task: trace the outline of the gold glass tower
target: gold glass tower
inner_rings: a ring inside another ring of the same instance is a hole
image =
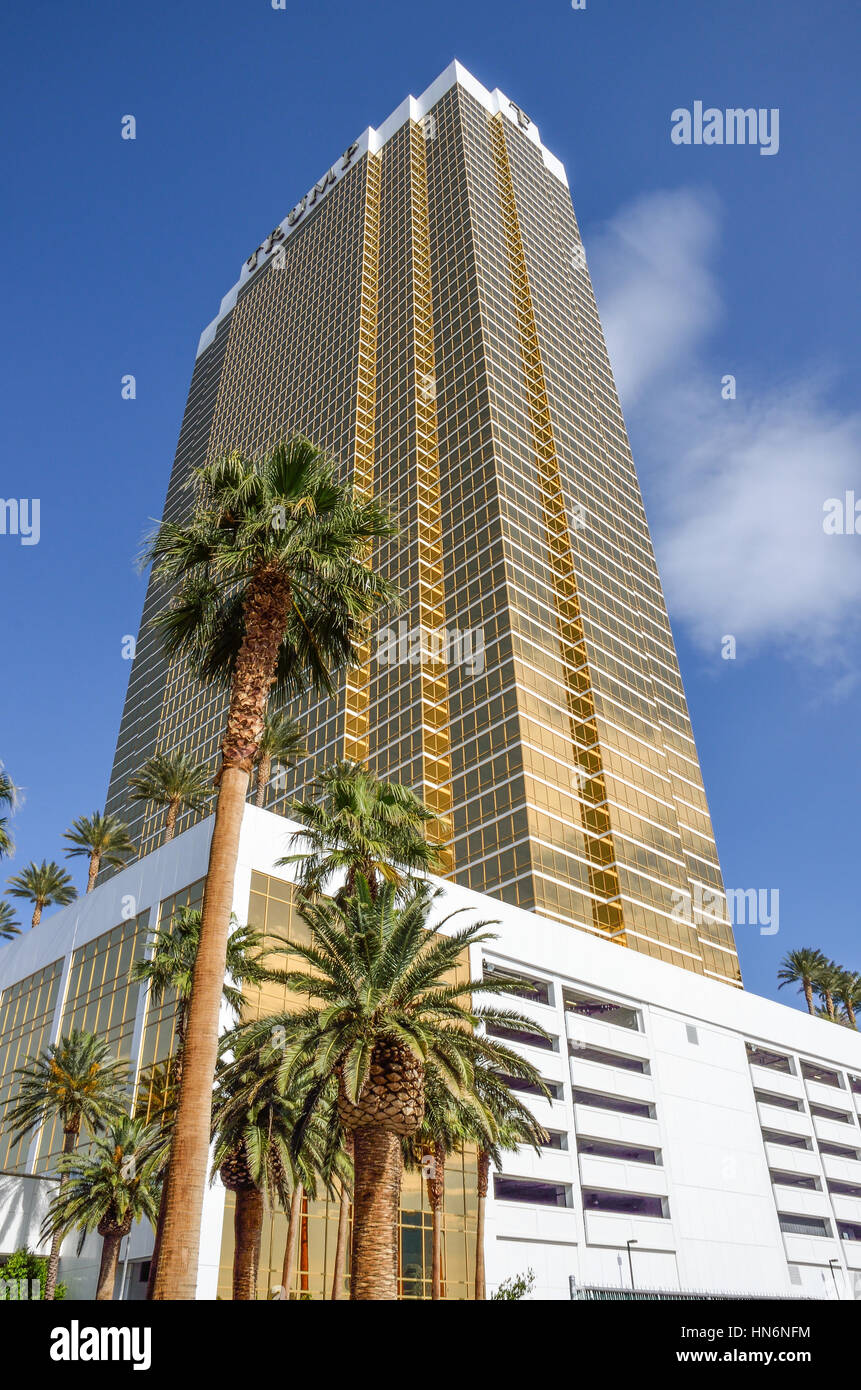
[[[740,976],[703,784],[643,505],[565,175],[524,112],[454,63],[420,99],[409,98],[380,129],[363,132],[250,257],[200,343],[164,513],[176,519],[188,505],[188,469],[232,447],[254,453],[299,430],[336,455],[358,489],[373,490],[399,518],[400,534],[374,557],[406,595],[405,611],[370,642],[362,665],[342,676],[334,699],[303,698],[292,710],[308,729],[309,756],[266,796],[275,812],[336,758],[365,759],[380,775],[411,784],[441,816],[448,872],[461,883],[690,970],[736,984]],[[162,838],[163,813],[127,801],[126,781],[151,753],[182,747],[216,766],[225,700],[164,660],[146,623],[169,596],[151,582],[120,732],[107,806],[130,823],[145,853]]]

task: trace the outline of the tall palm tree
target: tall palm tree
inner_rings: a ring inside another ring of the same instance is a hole
[[[15,915],[15,910],[12,905],[4,901],[0,901],[0,940],[10,940],[15,935],[20,934],[20,927]]]
[[[306,753],[302,728],[297,721],[283,714],[267,711],[256,757],[256,781],[255,804],[259,807],[263,807],[273,762],[288,769]]]
[[[76,819],[64,834],[64,838],[73,846],[65,852],[67,857],[86,855],[89,859],[87,893],[93,890],[102,862],[111,867],[120,868],[136,849],[129,835],[128,827],[116,816],[95,811],[92,817],[83,816]]]
[[[306,895],[323,892],[332,876],[345,874],[344,893],[352,896],[358,876],[362,875],[374,895],[383,880],[402,887],[406,882],[404,872],[425,873],[439,867],[439,852],[425,837],[425,831],[439,819],[407,785],[383,781],[361,764],[342,760],[316,778],[311,799],[291,802],[287,813],[302,825],[302,830],[293,834],[292,843],[307,843],[310,848],[279,860],[281,866],[299,862],[300,881]]]
[[[167,753],[156,753],[146,761],[137,773],[130,777],[128,783],[133,801],[148,801],[167,808],[165,827],[165,843],[171,841],[174,835],[177,818],[181,811],[187,809],[198,811],[203,809],[214,794],[211,773],[205,766],[198,764],[185,752],[179,750]]]
[[[158,579],[175,587],[174,603],[154,620],[168,656],[185,658],[198,679],[223,682],[230,693],[202,913],[201,942],[196,967],[168,1188],[165,1228],[155,1297],[192,1299],[208,1156],[212,1088],[217,1049],[218,1018],[241,823],[270,695],[279,700],[313,685],[331,692],[331,670],[355,657],[368,620],[395,591],[367,565],[372,542],[394,533],[384,510],[337,480],[335,463],[305,439],[297,438],[255,461],[236,452],[195,470],[196,503],[188,523],[164,522],[144,553]]]
[[[0,807],[5,806],[14,809],[17,799],[17,789],[8,773],[0,765]],[[0,858],[11,855],[14,851],[14,843],[8,828],[8,817],[3,815],[0,819]]]
[[[35,904],[30,927],[34,928],[39,924],[44,907],[52,905],[65,906],[75,899],[77,894],[71,877],[56,863],[43,860],[41,866],[32,861],[19,874],[8,877],[9,890],[13,896],[27,900]]]
[[[110,1123],[105,1133],[94,1138],[89,1153],[64,1155],[57,1166],[64,1180],[52,1201],[42,1227],[42,1234],[60,1242],[73,1228],[81,1231],[81,1242],[88,1231],[97,1230],[103,1241],[96,1296],[97,1301],[112,1301],[121,1243],[136,1221],[146,1219],[154,1223],[158,1204],[159,1178],[157,1168],[157,1129],[125,1114]]]
[[[151,994],[160,998],[172,990],[176,997],[172,1054],[164,1077],[159,1078],[163,1100],[162,1123],[169,1135],[172,1128],[177,1093],[182,1075],[186,1029],[195,965],[200,942],[201,910],[185,906],[179,910],[168,927],[158,928],[150,939],[145,957],[133,964],[131,975],[132,981],[149,983]],[[248,925],[237,925],[235,916],[231,914],[231,929],[226,952],[226,977],[223,983],[222,996],[235,1015],[239,1014],[243,1001],[242,984],[259,983],[268,976],[262,964],[264,937]],[[158,1267],[166,1208],[166,1174],[169,1167],[169,1153],[165,1153],[165,1172],[149,1277],[148,1296],[152,1297]]]
[[[861,973],[850,971],[841,971],[837,994],[839,1000],[845,1009],[849,1021],[852,1028],[857,1028],[856,1009],[861,1008]]]
[[[469,1094],[480,1059],[541,1086],[536,1069],[504,1045],[472,1030],[482,1022],[518,1028],[535,1026],[511,1011],[471,1005],[473,992],[503,992],[503,983],[453,979],[455,968],[466,956],[469,946],[489,938],[481,922],[442,934],[454,914],[431,926],[437,895],[421,883],[400,902],[395,885],[384,883],[375,898],[360,877],[355,898],[302,903],[299,910],[310,932],[310,945],[290,942],[290,951],[304,960],[308,970],[285,970],[285,984],[309,1001],[303,1009],[248,1023],[235,1037],[237,1058],[249,1047],[277,1069],[279,1084],[285,1092],[310,1070],[319,1079],[310,1086],[302,1120],[293,1137],[296,1146],[333,1078],[338,1078],[338,1111],[343,1127],[352,1133],[354,1149],[354,1215],[351,1266],[351,1300],[395,1299],[397,1295],[397,1221],[403,1161],[401,1139],[417,1133],[425,1110],[425,1067],[432,1064],[443,1085],[459,1094]],[[279,1030],[284,1046],[272,1043],[273,1027]]]
[[[126,1091],[127,1069],[125,1064],[110,1057],[108,1044],[94,1035],[80,1030],[74,1030],[14,1072],[19,1085],[5,1117],[6,1127],[13,1132],[12,1145],[17,1144],[32,1131],[56,1118],[63,1131],[62,1153],[67,1156],[75,1151],[83,1127],[94,1135],[124,1114],[128,1099]],[[63,1233],[57,1232],[53,1238],[48,1263],[44,1298],[53,1300]],[[65,1174],[61,1171],[60,1188],[65,1184]]]
[[[827,963],[826,956],[817,948],[799,948],[790,951],[785,955],[778,973],[779,989],[788,984],[798,984],[804,994],[808,1010],[811,1015],[815,1013],[813,993],[820,972]]]

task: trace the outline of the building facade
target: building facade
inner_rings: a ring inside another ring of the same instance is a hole
[[[541,1154],[522,1148],[491,1176],[486,1215],[485,1258],[490,1291],[511,1274],[535,1273],[534,1297],[563,1300],[584,1289],[677,1289],[776,1297],[861,1298],[861,1043],[858,1033],[705,977],[682,975],[677,968],[448,882],[445,909],[496,922],[494,938],[473,949],[472,972],[513,972],[532,981],[535,993],[512,1001],[550,1036],[525,1031],[510,1043],[535,1063],[552,1096],[525,1095],[549,1135]],[[150,1109],[173,1042],[172,1003],[129,981],[130,964],[181,903],[197,901],[206,869],[212,821],[207,818],[0,949],[0,1113],[13,1085],[12,1070],[79,1021],[109,1037],[130,1066],[138,1111]],[[299,931],[288,869],[277,867],[293,827],[279,815],[249,806],[244,819],[234,897],[236,916],[289,940]],[[36,1248],[57,1137],[48,1131],[21,1149],[0,1152],[0,1256],[27,1242]],[[477,1195],[476,1162],[468,1152],[448,1165],[444,1221],[444,1293],[449,1300],[473,1297]],[[232,1199],[216,1178],[205,1198],[198,1287],[200,1298],[231,1297]],[[404,1181],[400,1236],[402,1297],[422,1298],[430,1293],[430,1214],[419,1174]],[[294,1294],[329,1296],[338,1209],[313,1201],[304,1212]],[[123,1248],[116,1292],[131,1298],[143,1296],[153,1232],[138,1227]],[[259,1297],[271,1296],[280,1281],[287,1222],[283,1211],[267,1212],[262,1244]],[[78,1260],[74,1235],[63,1250],[61,1273],[74,1297],[93,1296],[98,1265],[98,1240],[91,1240]],[[284,1004],[275,991],[249,1003],[263,1012]]]
[[[334,697],[297,699],[290,710],[308,729],[309,756],[266,794],[276,812],[337,758],[364,759],[379,775],[411,785],[437,813],[445,872],[460,884],[698,974],[738,985],[740,975],[702,779],[643,506],[564,169],[542,143],[535,122],[498,90],[490,93],[456,62],[418,99],[409,97],[378,130],[365,130],[249,257],[200,343],[163,516],[183,517],[190,470],[232,447],[256,454],[299,431],[330,451],[358,490],[373,491],[396,515],[400,532],[373,561],[400,585],[406,605],[397,619],[382,618],[356,669],[342,675]],[[171,596],[153,580],[147,596],[106,805],[130,825],[144,855],[162,841],[163,813],[128,800],[127,779],[155,752],[182,748],[216,767],[225,710],[224,697],[198,685],[180,662],[166,663],[148,623]]]

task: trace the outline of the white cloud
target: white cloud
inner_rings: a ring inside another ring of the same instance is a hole
[[[825,383],[802,377],[752,391],[748,374],[739,376],[737,400],[721,399],[720,381],[728,366],[709,367],[704,342],[724,314],[713,263],[719,244],[720,212],[712,196],[683,192],[643,198],[621,212],[589,247],[611,359],[634,439],[637,463],[643,477],[659,565],[670,611],[704,649],[717,654],[723,634],[736,636],[739,658],[771,645],[814,662],[847,666],[845,633],[855,632],[861,592],[861,535],[830,536],[823,531],[823,502],[855,487],[860,498],[861,416],[840,413],[827,404]]]

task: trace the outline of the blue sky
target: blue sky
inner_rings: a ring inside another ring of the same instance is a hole
[[[160,513],[199,335],[250,251],[358,132],[385,119],[409,91],[418,94],[456,55],[487,87],[499,86],[528,112],[566,166],[619,382],[665,582],[727,885],[779,891],[779,933],[737,929],[747,987],[774,995],[777,960],[790,947],[813,942],[844,963],[861,969],[857,901],[861,535],[823,536],[822,502],[861,484],[858,466],[858,141],[856,111],[860,13],[831,0],[724,0],[722,4],[592,0],[576,13],[566,0],[348,4],[225,0],[69,5],[50,0],[37,7],[5,7],[0,29],[8,61],[0,101],[5,146],[3,409],[2,496],[41,498],[41,542],[33,547],[0,535],[4,679],[0,687],[0,755],[23,790],[13,871],[32,858],[61,857],[61,834],[74,816],[102,806],[128,675],[121,641],[137,629],[145,585],[132,563],[148,519]],[[780,152],[767,158],[755,148],[672,144],[671,111],[694,105],[780,109]],[[138,139],[120,140],[121,117],[134,114]],[[136,375],[137,399],[121,400],[122,374]],[[736,400],[721,400],[723,375],[736,376]],[[736,637],[736,659],[721,659],[724,636]]]

